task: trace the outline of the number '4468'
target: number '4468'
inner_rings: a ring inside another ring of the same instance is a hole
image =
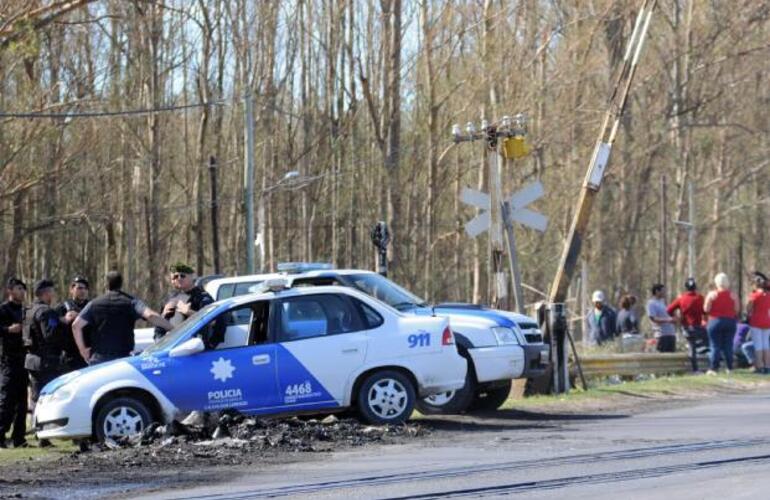
[[[408,345],[409,343],[409,348],[421,347],[430,346],[430,333],[422,333],[420,334],[412,334],[407,337]]]
[[[286,388],[285,395],[290,396],[304,395],[312,393],[312,388],[310,383],[311,382],[307,381],[302,384],[298,384],[288,385]]]

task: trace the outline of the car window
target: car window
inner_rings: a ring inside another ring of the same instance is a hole
[[[372,307],[362,301],[355,299],[351,299],[354,303],[359,309],[362,315],[367,329],[373,329],[377,328],[383,324],[384,320],[382,316]]]
[[[323,286],[340,285],[341,283],[336,279],[332,277],[313,277],[311,278],[301,278],[295,279],[292,283],[292,287],[305,286]]]
[[[196,335],[203,339],[208,349],[214,349],[219,350],[224,349],[244,347],[248,345],[259,345],[269,342],[268,320],[269,316],[270,302],[265,300],[241,305],[223,312],[209,321],[206,325],[202,327]],[[246,318],[245,322],[235,323],[236,318]]]
[[[216,300],[220,300],[225,298],[229,298],[233,296],[234,284],[223,284],[218,288]]]
[[[257,285],[259,285],[263,282],[259,281],[254,281],[250,282],[235,283],[234,296],[238,296],[250,293],[253,293],[257,291]]]
[[[358,311],[346,297],[330,294],[319,294],[287,298],[281,301],[278,308],[277,337],[279,342],[298,340],[322,336],[354,332],[365,329],[365,325]]]
[[[245,282],[223,285],[219,288],[217,299],[229,298],[229,297],[242,295],[255,292],[257,287],[263,282],[260,281]],[[248,325],[250,318],[250,310],[247,308],[243,308],[232,311],[230,317],[227,319],[228,325]]]

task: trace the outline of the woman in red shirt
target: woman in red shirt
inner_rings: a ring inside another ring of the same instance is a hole
[[[740,304],[737,297],[729,288],[729,281],[726,273],[718,273],[714,279],[716,289],[709,292],[705,298],[704,311],[708,314],[709,320],[707,326],[707,331],[710,343],[710,368],[706,375],[715,375],[719,368],[721,356],[724,356],[728,375],[731,371],[733,366],[733,338],[736,332],[737,322],[736,318],[740,308]]]
[[[747,305],[748,322],[751,330],[751,336],[755,350],[755,371],[759,373],[770,373],[770,293],[767,289],[768,282],[768,278],[760,272],[756,271],[753,278],[755,285],[755,289],[750,296]]]

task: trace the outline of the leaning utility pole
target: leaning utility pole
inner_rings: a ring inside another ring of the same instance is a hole
[[[247,259],[246,274],[255,274],[255,232],[254,209],[254,118],[253,96],[248,92],[244,98],[244,186],[244,206],[246,222],[246,255]]]
[[[550,339],[553,367],[553,390],[557,393],[567,392],[569,388],[569,378],[567,358],[567,340],[568,336],[565,306],[566,295],[578,260],[582,244],[588,225],[593,204],[601,185],[623,112],[625,108],[630,88],[647,31],[657,0],[643,0],[629,42],[623,61],[623,65],[619,74],[610,99],[609,107],[592,156],[569,233],[549,295],[548,311],[544,316],[546,332]]]

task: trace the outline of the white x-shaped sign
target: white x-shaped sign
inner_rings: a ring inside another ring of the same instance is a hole
[[[543,184],[538,181],[526,186],[512,195],[508,200],[511,208],[511,220],[541,232],[546,230],[548,222],[548,217],[524,207],[544,196]],[[466,232],[470,237],[475,237],[489,229],[491,220],[490,215],[491,199],[489,194],[465,187],[461,193],[461,202],[478,208],[483,211],[464,225]]]

